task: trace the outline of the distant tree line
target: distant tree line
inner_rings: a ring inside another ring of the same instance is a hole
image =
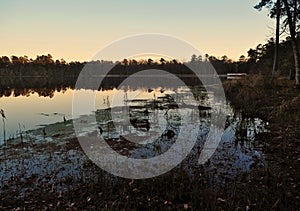
[[[162,58],[155,60],[151,58],[138,60],[134,59],[126,59],[126,58],[119,62],[108,61],[104,60],[93,61],[89,63],[112,64],[114,67],[109,74],[118,75],[130,75],[145,69],[162,69],[174,74],[190,74],[192,73],[185,64],[202,63],[210,62],[216,70],[217,74],[236,73],[255,73],[270,74],[272,73],[273,61],[275,49],[275,39],[271,38],[266,44],[259,44],[254,48],[250,48],[247,53],[247,56],[241,55],[238,61],[234,61],[225,55],[221,57],[216,57],[212,55],[191,55],[190,61],[184,63],[175,59],[169,60]],[[37,56],[36,59],[30,59],[26,56],[10,56],[12,57],[4,56],[0,57],[0,76],[5,77],[46,77],[59,80],[62,78],[69,78],[67,77],[77,78],[82,69],[87,62],[67,62],[63,59],[58,60],[54,60],[51,54]],[[278,45],[281,55],[278,59],[278,72],[282,75],[293,78],[296,76],[291,74],[296,72],[291,70],[295,69],[292,47],[292,40],[288,37]],[[298,33],[297,39],[299,43],[300,38]]]
[[[26,56],[19,56],[21,57],[13,56],[9,57],[5,56],[0,57],[0,75],[3,77],[34,77],[38,76],[47,77],[55,77],[53,78],[64,77],[77,76],[85,63],[77,62],[73,62],[67,63],[64,59],[58,60],[53,60],[52,54],[37,56],[36,59],[30,59]]]

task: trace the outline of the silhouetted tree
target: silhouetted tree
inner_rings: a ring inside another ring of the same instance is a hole
[[[34,63],[43,65],[50,64],[54,64],[54,61],[51,54],[47,54],[49,55],[45,55],[37,56],[36,60],[34,60]]]
[[[203,60],[202,55],[199,55],[198,57],[198,61],[202,62]]]
[[[178,64],[177,60],[175,59],[172,60],[173,64]]]
[[[129,61],[129,64],[132,65],[137,65],[139,63],[134,59],[133,59]]]
[[[0,57],[0,66],[6,66],[10,64],[10,60],[9,57],[5,56],[1,56],[3,57]]]
[[[193,54],[191,57],[191,61],[190,59],[191,62],[196,62],[197,60],[197,55]]]
[[[129,62],[128,61],[127,59],[123,59],[123,61],[121,63],[126,66],[127,66]]]
[[[205,54],[205,61],[209,61],[209,55],[207,54]]]
[[[242,54],[239,58],[239,62],[242,63],[246,62],[246,57],[243,55]]]
[[[296,87],[300,87],[300,52],[297,39],[297,34],[299,33],[300,11],[300,0],[261,0],[254,8],[261,10],[264,6],[270,10],[269,14],[272,18],[276,17],[276,47],[273,66],[273,71],[277,70],[278,62],[279,35],[280,34],[279,30],[280,26],[280,17],[283,18],[283,23],[288,26],[291,39],[291,43],[292,45],[295,65]]]
[[[22,62],[20,62],[18,57],[13,55],[12,57],[11,55],[11,58],[12,64],[17,65],[21,63]]]
[[[280,30],[280,25],[281,7],[281,0],[275,0],[277,1],[271,0],[261,0],[261,2],[254,7],[259,10],[260,10],[264,7],[269,8],[270,10],[269,14],[271,18],[277,17],[276,18],[276,39],[273,64],[272,72],[273,74],[278,71],[278,63],[279,57],[278,59],[279,53],[279,48]]]
[[[226,62],[228,59],[229,58],[225,55],[224,54],[221,58],[223,62]]]
[[[160,63],[164,65],[166,61],[164,60],[166,59],[162,58],[160,59]]]
[[[300,88],[300,52],[297,37],[297,25],[300,20],[300,14],[299,10],[300,4],[299,0],[293,0],[287,1],[289,0],[283,0],[284,5],[287,16],[289,28],[291,39],[294,57],[295,63],[295,72],[296,88]]]
[[[150,65],[154,62],[153,61],[150,57],[147,61],[147,64]]]

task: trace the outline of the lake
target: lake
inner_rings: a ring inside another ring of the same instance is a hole
[[[137,159],[146,159],[155,157],[169,150],[181,132],[186,135],[190,132],[182,130],[182,120],[187,124],[194,125],[194,119],[200,118],[197,127],[197,140],[190,153],[180,166],[185,169],[191,177],[195,177],[194,170],[199,167],[198,158],[210,130],[212,113],[213,93],[208,93],[201,85],[191,87],[138,87],[114,88],[102,90],[76,90],[76,92],[95,94],[95,106],[93,110],[80,112],[78,116],[72,116],[72,103],[74,92],[74,88],[67,87],[63,88],[54,88],[47,92],[40,89],[18,91],[17,97],[13,89],[0,99],[0,105],[6,116],[6,135],[11,147],[1,147],[2,159],[0,175],[1,179],[1,187],[14,177],[25,175],[29,179],[33,173],[40,179],[57,171],[55,165],[60,168],[58,176],[50,182],[56,186],[58,190],[64,190],[67,184],[61,185],[61,181],[68,177],[74,177],[74,179],[83,179],[88,182],[95,177],[95,173],[83,168],[88,159],[79,148],[78,143],[74,145],[76,138],[71,118],[81,122],[84,126],[77,137],[92,136],[98,137],[102,136],[113,149],[122,155]],[[252,119],[245,118],[240,112],[235,112],[226,101],[225,104],[219,104],[215,107],[226,115],[225,125],[214,125],[220,129],[224,129],[221,140],[217,147],[216,151],[205,165],[205,172],[212,175],[210,179],[220,185],[229,179],[233,179],[241,173],[250,171],[253,165],[264,165],[264,157],[260,150],[261,146],[255,140],[256,135],[262,132],[266,132],[265,128],[268,123],[256,118]],[[22,140],[25,144],[20,149],[20,128],[22,132]],[[85,124],[94,116],[97,117],[89,125]],[[1,139],[3,145],[3,131],[1,130]],[[43,145],[45,150],[40,151]],[[21,165],[22,171],[18,171]],[[124,122],[126,115],[128,119]],[[194,95],[189,95],[190,91]],[[101,127],[100,132],[97,127]],[[113,125],[111,122],[114,117]],[[19,155],[15,156],[16,151]]]
[[[20,126],[22,131],[39,128],[50,124],[63,121],[65,116],[67,120],[72,118],[72,104],[74,89],[70,88],[65,88],[61,90],[53,90],[48,94],[41,96],[41,94],[35,91],[26,90],[25,96],[19,95],[17,97],[12,89],[10,96],[2,96],[0,99],[0,108],[4,110],[6,118],[6,138],[14,137],[19,134]],[[81,92],[96,93],[95,106],[95,110],[107,108],[110,102],[114,104],[114,106],[120,106],[123,104],[125,93],[124,91],[121,92],[114,88],[109,90],[99,91],[86,90]],[[126,91],[127,98],[128,97],[134,96],[145,99],[151,97],[156,94],[157,98],[162,95],[160,91],[150,93],[146,90],[141,89],[133,91],[133,90]],[[0,131],[0,143],[3,143],[3,130]],[[114,97],[116,93],[123,95],[120,98]],[[166,90],[165,93],[171,92],[170,90]],[[89,113],[82,112],[82,114],[87,114]]]

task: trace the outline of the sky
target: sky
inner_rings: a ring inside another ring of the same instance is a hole
[[[150,33],[157,33],[171,35],[187,41],[201,52],[220,57],[225,55],[235,60],[241,55],[247,55],[247,51],[251,48],[255,48],[259,43],[264,43],[273,35],[274,21],[269,18],[266,11],[259,12],[252,7],[260,0],[163,0],[150,0],[146,1],[140,0],[51,0],[46,1],[40,0],[0,0],[0,56],[10,55],[22,56],[26,55],[30,58],[34,58],[38,55],[50,53],[55,59],[63,58],[67,61],[88,61],[102,48],[123,37],[137,34]]]

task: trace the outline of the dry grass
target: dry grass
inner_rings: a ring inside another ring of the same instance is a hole
[[[262,142],[268,143],[268,147],[263,150],[269,163],[269,169],[270,177],[273,178],[270,182],[279,187],[285,186],[282,191],[282,195],[278,194],[278,199],[273,206],[281,205],[284,208],[288,199],[294,198],[295,201],[299,200],[299,193],[295,190],[298,188],[299,174],[297,171],[299,165],[300,145],[299,139],[300,135],[299,124],[300,126],[300,93],[299,89],[294,89],[294,82],[281,77],[271,77],[259,74],[257,75],[251,75],[242,80],[234,81],[226,81],[224,84],[224,89],[227,97],[230,101],[234,108],[242,110],[244,114],[250,117],[259,117],[269,122],[269,128],[271,132],[269,135],[260,137]],[[270,188],[264,190],[266,194],[273,186],[269,184]],[[271,194],[276,194],[280,190],[275,190]]]

